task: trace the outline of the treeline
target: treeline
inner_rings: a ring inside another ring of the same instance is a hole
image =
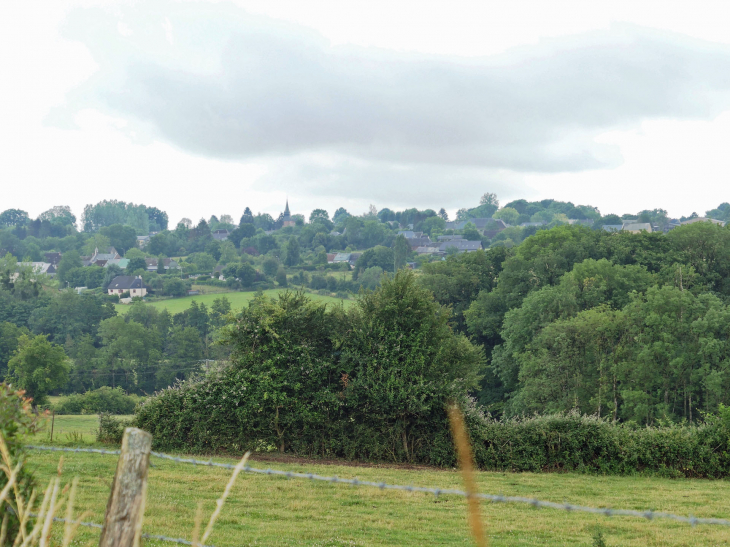
[[[704,413],[717,411],[718,405],[730,403],[730,313],[730,230],[707,221],[679,227],[666,234],[605,233],[574,225],[539,232],[514,249],[498,249],[448,257],[445,261],[424,265],[423,285],[431,290],[439,302],[454,309],[454,328],[483,346],[490,360],[478,399],[493,414],[510,416],[572,410],[645,424],[701,420]]]
[[[165,309],[160,311],[141,302],[133,303],[124,316],[118,315],[111,298],[91,293],[79,295],[72,291],[53,292],[43,288],[28,272],[9,283],[10,275],[0,276],[0,377],[26,389],[38,404],[43,404],[49,392],[79,393],[105,386],[120,387],[129,393],[145,395],[205,369],[206,360],[226,360],[228,352],[225,346],[215,344],[217,332],[232,309],[226,297],[216,298],[210,307],[194,302],[183,312],[171,314]],[[36,381],[43,370],[44,382]]]

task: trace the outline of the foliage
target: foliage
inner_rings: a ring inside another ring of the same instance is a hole
[[[32,412],[30,399],[25,397],[23,391],[16,391],[9,385],[5,383],[0,383],[0,434],[13,462],[17,462],[24,457],[23,444],[28,436],[37,432],[40,426],[39,415]],[[28,499],[35,485],[32,475],[26,468],[22,468],[16,482],[18,489],[9,492],[9,500],[17,507],[16,492],[24,499]],[[8,518],[7,527],[8,537],[13,537],[18,531],[20,524],[15,513],[8,511],[8,504],[2,503],[0,507],[0,521]],[[7,484],[7,473],[0,473],[0,492]],[[3,522],[3,527],[7,525]]]
[[[730,475],[730,453],[727,449],[730,438],[730,432],[727,408],[722,408],[720,416],[709,416],[708,422],[700,426],[671,425],[656,427],[637,427],[631,424],[617,424],[602,418],[572,412],[526,418],[495,420],[488,417],[470,420],[477,464],[484,470],[520,472],[573,471],[606,475],[628,475],[644,473],[670,477],[689,477],[720,478]]]
[[[362,295],[358,304],[348,312],[338,307],[330,311],[299,293],[284,293],[276,301],[257,296],[228,329],[227,342],[233,346],[232,365],[200,380],[181,382],[139,406],[136,423],[152,432],[159,447],[205,451],[220,450],[234,443],[242,447],[263,448],[268,446],[304,454],[326,454],[352,458],[451,463],[451,451],[444,406],[447,399],[461,397],[477,384],[482,362],[481,352],[463,337],[454,335],[448,326],[449,312],[434,302],[430,293],[418,286],[411,272],[401,271],[376,291]]]
[[[120,419],[109,413],[99,413],[99,426],[97,431],[96,440],[101,443],[117,445],[121,444],[125,428],[129,427],[133,425],[133,420],[128,420]]]
[[[103,386],[95,390],[91,390],[81,394],[73,394],[68,396],[59,404],[54,406],[53,409],[57,414],[99,414],[103,413],[128,415],[133,413],[134,409],[140,398],[136,396],[125,394],[121,387],[113,388],[107,386]]]
[[[52,390],[61,387],[67,383],[70,366],[63,347],[50,343],[45,335],[31,336],[23,334],[18,339],[18,347],[8,363],[8,380],[21,389],[32,399],[34,405],[44,404],[48,393]]]

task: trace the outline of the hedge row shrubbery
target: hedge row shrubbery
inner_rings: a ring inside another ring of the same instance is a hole
[[[224,340],[233,348],[230,365],[210,376],[178,384],[145,401],[137,410],[137,425],[153,434],[156,449],[204,452],[255,450],[277,450],[305,455],[379,461],[415,461],[448,466],[452,461],[449,430],[444,411],[447,400],[459,398],[477,386],[484,358],[481,350],[448,327],[449,311],[434,302],[431,293],[417,285],[414,274],[400,271],[394,278],[386,279],[378,291],[361,294],[357,304],[348,309],[313,302],[302,293],[283,293],[275,301],[260,294],[240,312]]]
[[[632,423],[619,424],[594,416],[581,415],[577,412],[517,419],[493,420],[486,417],[473,415],[468,417],[478,467],[486,470],[522,472],[569,471],[599,474],[624,475],[642,473],[673,477],[691,477],[718,478],[730,476],[730,408],[721,408],[718,416],[708,416],[702,425],[669,425],[658,427],[639,427]]]
[[[64,400],[52,408],[58,414],[69,414],[73,415],[82,414],[99,414],[103,413],[116,414],[133,414],[136,405],[143,399],[135,395],[127,395],[120,387],[114,388],[108,386],[104,386],[95,390],[91,390],[81,394],[74,394],[70,395]]]
[[[303,293],[287,293],[274,300],[259,295],[237,317],[224,340],[233,348],[230,365],[206,377],[182,382],[157,394],[137,407],[136,424],[152,433],[156,448],[207,453],[276,450],[307,456],[333,457],[364,461],[409,462],[453,467],[455,460],[445,409],[448,400],[459,401],[464,410],[478,466],[489,471],[570,471],[601,474],[649,474],[713,478],[730,476],[730,410],[720,406],[719,416],[706,416],[703,426],[640,427],[576,413],[516,419],[495,420],[482,414],[467,394],[477,388],[484,355],[464,337],[455,335],[448,325],[450,311],[434,302],[431,293],[416,284],[412,273],[401,271],[375,291],[361,293],[356,304],[347,310],[340,306],[328,307],[309,300]]]

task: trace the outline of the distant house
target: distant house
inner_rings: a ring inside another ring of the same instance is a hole
[[[444,242],[439,245],[439,250],[446,253],[449,248],[456,248],[458,252],[472,252],[483,249],[480,241],[453,240]]]
[[[412,250],[416,250],[418,247],[427,246],[432,243],[430,237],[426,236],[411,238],[406,238],[406,240],[410,246]]]
[[[46,274],[52,277],[56,275],[56,269],[54,265],[50,263],[46,262],[17,262],[18,267],[32,267],[34,273]],[[13,275],[13,280],[16,279],[18,274]]]
[[[524,222],[519,225],[522,227],[538,227],[547,225],[547,222],[543,221],[540,221],[536,222]]]
[[[63,255],[59,252],[49,252],[44,254],[45,260],[45,262],[49,263],[54,266],[58,266]]]
[[[216,230],[212,232],[212,236],[214,240],[219,241],[223,241],[227,240],[230,234],[229,230],[221,229],[220,230]]]
[[[623,225],[619,225],[602,225],[602,230],[606,231],[607,232],[619,232],[623,229]]]
[[[406,239],[410,239],[423,237],[423,232],[415,232],[411,230],[401,230],[397,232],[397,235],[401,235],[405,237]]]
[[[710,222],[717,225],[724,226],[726,222],[705,217],[696,217],[698,218],[693,218],[681,222],[681,225],[686,225],[695,223],[700,222]]]
[[[158,258],[145,258],[146,267],[147,271],[157,271],[158,267]],[[172,269],[179,269],[179,264],[175,261],[169,258],[163,258],[163,263],[165,271]]]
[[[141,276],[117,276],[112,280],[107,289],[109,295],[120,295],[128,291],[131,297],[142,297],[146,295],[148,287],[144,283]]]
[[[416,250],[417,254],[422,255],[427,254],[432,255],[440,253],[440,248],[437,244],[437,246],[426,246],[418,247]]]
[[[96,263],[96,265],[100,265],[106,268],[112,265],[115,265],[125,270],[130,260],[126,258],[120,258],[118,259],[113,259],[107,260],[105,264]]]
[[[356,262],[362,254],[363,253],[352,253],[350,254],[349,265],[353,268]]]
[[[109,247],[100,251],[97,247],[89,260],[90,264],[94,264],[102,260],[107,261],[109,260],[122,258],[121,256],[114,247]]]
[[[482,231],[492,222],[496,222],[500,228],[499,232],[505,228],[511,226],[503,221],[498,219],[486,218],[471,218],[471,219],[459,221],[446,222],[446,229],[463,230],[468,223],[472,223],[478,231]]]
[[[351,253],[337,253],[333,259],[333,263],[349,263],[350,261]]]
[[[334,260],[337,255],[337,253],[327,253],[327,263],[329,264],[333,264],[334,262]]]
[[[635,223],[631,224],[623,224],[623,231],[631,233],[635,233],[637,234],[643,231],[650,233],[652,232],[652,228],[650,223]]]
[[[442,235],[437,238],[439,242],[445,241],[460,240],[464,239],[463,235]]]
[[[486,229],[486,225],[482,233],[486,238],[493,239],[498,233],[511,226],[500,219],[488,219],[495,224],[489,224],[489,229]]]
[[[595,223],[593,219],[569,219],[567,224],[574,225],[578,225],[591,226]]]
[[[150,240],[150,236],[149,235],[143,236],[145,235],[140,235],[142,236],[137,236],[137,245],[139,248],[143,248],[147,246],[149,244]]]

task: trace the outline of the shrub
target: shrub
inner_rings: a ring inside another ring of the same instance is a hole
[[[472,416],[470,423],[477,464],[483,469],[516,472],[570,471],[587,473],[624,475],[642,473],[673,477],[694,477],[717,478],[730,476],[730,416],[727,408],[722,407],[719,416],[708,416],[706,422],[700,426],[671,425],[660,427],[640,427],[633,423],[617,424],[606,419],[573,412],[543,416],[497,420],[482,416]]]
[[[123,434],[126,427],[130,427],[134,424],[132,420],[125,420],[117,418],[107,413],[101,413],[99,416],[99,427],[96,439],[99,442],[107,444],[120,444],[122,440]]]
[[[25,437],[38,431],[39,427],[39,416],[32,412],[31,400],[24,397],[23,391],[15,391],[7,383],[0,383],[0,433],[9,451],[12,460],[15,465],[24,455],[22,444]],[[20,496],[27,501],[35,484],[29,472],[23,467],[17,480]],[[15,514],[7,511],[8,504],[2,503],[0,507],[0,523],[7,515],[9,537],[15,537],[19,530],[19,523]],[[0,473],[0,492],[7,483],[7,477],[5,473]],[[10,497],[15,504],[15,492],[11,490]]]
[[[447,399],[461,399],[477,385],[483,354],[464,337],[455,335],[448,326],[449,312],[434,302],[432,294],[416,284],[412,273],[402,271],[386,281],[378,291],[362,295],[358,304],[349,310],[313,302],[301,293],[283,293],[275,301],[260,295],[242,310],[224,339],[233,349],[230,365],[203,379],[181,382],[146,401],[137,408],[137,424],[153,434],[156,447],[204,452],[252,449],[288,451],[304,455],[317,455],[369,460],[412,461],[450,466],[454,461],[445,409]]]
[[[104,386],[100,388],[81,394],[72,394],[59,404],[54,407],[56,414],[98,414],[102,413],[117,414],[132,414],[136,405],[142,398],[132,395],[127,395],[120,387],[114,388],[108,386]]]

